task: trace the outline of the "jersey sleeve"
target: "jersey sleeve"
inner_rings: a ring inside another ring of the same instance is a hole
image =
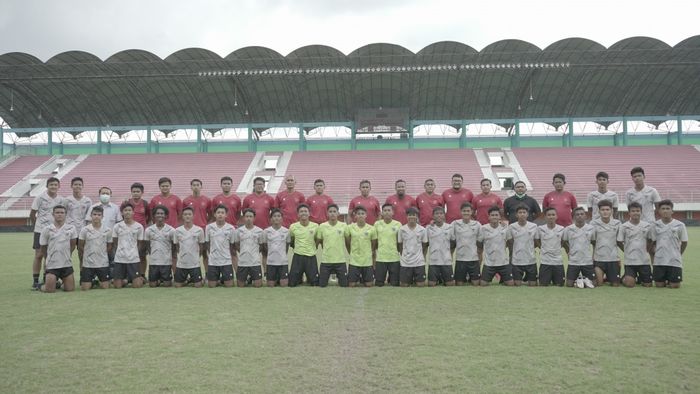
[[[370,239],[373,240],[377,240],[378,237],[377,230],[375,227],[372,227],[370,231]]]
[[[111,231],[108,231],[106,237],[107,243],[113,243],[113,235]]]
[[[576,199],[574,195],[570,193],[571,195],[571,202],[572,210],[578,206],[577,200]]]
[[[400,229],[399,229],[397,237],[397,243],[401,243],[403,242],[402,235],[403,231]]]
[[[137,240],[139,241],[143,241],[144,239],[144,228],[139,223],[139,228],[137,234]]]
[[[421,242],[424,243],[428,243],[428,237],[427,230],[424,228],[422,232]]]
[[[78,236],[78,239],[81,240],[85,240],[86,238],[86,234],[88,230],[88,228],[87,227],[83,227],[80,232]]]
[[[653,203],[657,203],[661,201],[661,198],[659,192],[654,187],[652,195],[652,201]]]
[[[204,243],[205,241],[204,232],[200,227],[199,231],[200,229],[198,236],[198,242],[200,243]]]
[[[686,226],[681,222],[682,225],[680,231],[680,241],[683,242],[688,242],[688,238],[689,239]]]
[[[210,242],[209,233],[209,226],[206,226],[204,230],[204,242]]]
[[[616,209],[619,207],[619,197],[616,193],[614,197],[612,200],[613,208]]]
[[[542,205],[542,209],[545,209],[549,207],[549,203],[548,194],[546,194],[543,199]]]
[[[49,228],[44,228],[41,233],[39,242],[40,246],[47,246],[48,244],[49,232]]]
[[[477,233],[477,242],[483,242],[484,240],[484,235],[481,227],[480,227]]]
[[[378,199],[374,198],[375,206],[375,213],[377,217],[380,217],[381,215],[381,205]]]
[[[319,225],[316,230],[315,234],[315,238],[320,239],[318,240],[323,240],[323,226],[321,225]]]
[[[588,209],[592,209],[593,207],[593,196],[592,192],[591,192],[587,194],[586,203]]]
[[[513,239],[512,228],[510,225],[506,228],[506,240],[511,240]]]
[[[625,227],[621,225],[618,229],[617,234],[616,240],[619,242],[624,242],[625,240]]]
[[[120,227],[118,223],[114,226],[112,230],[112,237],[114,238],[118,238],[119,236],[119,229]]]

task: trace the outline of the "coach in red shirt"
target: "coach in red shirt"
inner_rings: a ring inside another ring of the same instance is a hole
[[[573,223],[572,216],[573,211],[577,206],[577,201],[574,195],[564,189],[566,183],[565,176],[559,172],[553,175],[553,185],[555,190],[547,193],[544,197],[542,206],[543,210],[549,207],[555,208],[557,215],[556,223],[564,227],[571,225]]]
[[[393,219],[399,221],[402,225],[407,223],[407,219],[406,210],[412,207],[417,208],[416,200],[412,197],[406,194],[406,181],[400,179],[395,182],[395,188],[396,194],[387,197],[385,203],[393,205],[394,211]]]

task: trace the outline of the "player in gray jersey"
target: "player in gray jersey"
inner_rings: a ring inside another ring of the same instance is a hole
[[[600,216],[598,212],[598,202],[604,200],[608,200],[612,202],[613,206],[613,217],[617,216],[619,201],[617,193],[608,190],[609,177],[607,173],[601,171],[596,174],[596,182],[598,187],[596,191],[590,192],[587,197],[587,204],[592,220],[598,219]]]
[[[655,208],[657,208],[661,198],[657,190],[651,186],[645,185],[645,173],[642,167],[634,167],[630,172],[634,183],[634,187],[628,190],[625,194],[625,200],[628,205],[633,202],[639,203],[642,207],[642,220],[651,223],[655,222]]]
[[[479,285],[481,274],[480,260],[477,248],[477,240],[481,225],[478,221],[472,219],[472,205],[468,202],[463,202],[460,207],[460,211],[462,216],[462,220],[457,220],[452,222],[452,231],[451,236],[452,246],[455,251],[455,282],[457,286],[463,285],[469,281],[475,286]]]
[[[176,269],[177,256],[176,249],[173,244],[175,233],[175,229],[165,222],[169,214],[168,208],[162,205],[158,205],[154,207],[150,216],[153,218],[154,222],[151,226],[147,227],[144,233],[144,250],[148,252],[149,257],[148,274],[149,287],[159,287],[157,286],[169,287],[172,285],[173,273]]]
[[[544,208],[544,214],[546,222],[544,225],[538,226],[537,245],[540,249],[540,261],[539,286],[548,286],[551,284],[558,286],[563,286],[565,282],[565,276],[563,264],[562,249],[562,241],[564,229],[561,225],[556,224],[557,220],[557,213],[555,207]]]
[[[205,252],[204,244],[205,242],[205,235],[203,229],[193,224],[194,210],[189,206],[183,208],[182,215],[183,225],[177,228],[173,239],[177,252],[177,261],[175,275],[175,287],[184,287],[188,282],[193,283],[196,288],[202,287],[203,280],[200,265],[200,258]]]
[[[228,208],[224,205],[218,205],[213,212],[216,221],[207,225],[205,233],[205,247],[208,257],[207,275],[208,287],[215,288],[221,281],[225,287],[232,287],[234,280],[234,273],[233,269],[236,264],[235,241],[235,228],[230,224],[226,222],[228,212]]]
[[[270,216],[271,226],[265,229],[262,234],[263,240],[263,246],[262,251],[263,265],[266,269],[266,278],[268,287],[273,287],[277,285],[284,287],[288,287],[288,251],[291,240],[290,234],[288,229],[282,226],[282,212],[276,208],[272,208]]]
[[[93,207],[91,213],[92,222],[81,229],[78,238],[78,253],[80,264],[80,284],[81,290],[88,290],[92,288],[93,281],[96,277],[99,282],[99,286],[103,289],[109,289],[111,276],[110,272],[108,255],[112,245],[112,230],[102,227],[102,217],[103,211],[101,207]]]
[[[603,200],[598,203],[600,218],[592,221],[591,224],[594,229],[593,243],[594,247],[593,257],[596,274],[597,286],[602,286],[606,281],[615,287],[620,285],[620,259],[618,254],[617,235],[621,223],[619,220],[612,218],[612,203],[607,200]]]
[[[83,179],[80,177],[75,177],[71,179],[72,195],[66,197],[67,217],[67,223],[73,225],[79,234],[85,224],[85,217],[91,214],[90,208],[92,205],[92,200],[83,194]]]
[[[407,218],[407,224],[402,226],[399,230],[397,237],[397,248],[400,255],[400,287],[407,287],[414,283],[418,287],[424,287],[426,278],[425,271],[425,259],[428,249],[427,230],[418,223],[418,210],[412,206],[406,210]]]
[[[429,247],[429,252],[428,285],[432,287],[440,283],[449,286],[454,286],[455,282],[452,266],[452,253],[451,240],[452,226],[445,222],[445,212],[443,207],[437,207],[433,209],[433,223],[429,225],[426,229]]]
[[[622,280],[622,284],[627,287],[634,287],[638,282],[645,287],[651,287],[652,283],[652,274],[649,251],[651,246],[650,233],[653,227],[652,223],[641,221],[642,211],[641,203],[633,202],[628,207],[630,220],[622,224],[618,230],[617,239],[618,246],[624,253],[624,274]]]
[[[510,252],[510,257],[515,285],[520,286],[524,281],[530,286],[537,286],[537,267],[535,255],[535,242],[539,236],[538,227],[535,223],[528,221],[529,215],[529,208],[523,204],[516,208],[515,213],[517,221],[509,225],[506,232],[507,242],[507,246]]]
[[[46,257],[46,276],[45,283],[41,290],[50,293],[55,292],[57,279],[63,280],[63,287],[65,291],[73,291],[75,287],[74,275],[71,258],[72,253],[76,246],[77,234],[74,227],[65,223],[66,213],[66,208],[61,205],[57,205],[52,208],[54,222],[43,228],[40,237],[40,257]]]
[[[141,288],[144,282],[143,273],[139,271],[140,251],[143,247],[144,231],[143,226],[139,223],[133,220],[133,215],[134,209],[133,204],[127,202],[121,205],[121,213],[124,219],[123,221],[116,224],[112,230],[113,238],[113,247],[115,250],[114,258],[113,283],[115,288],[123,288],[130,280],[133,288]]]
[[[46,185],[46,191],[37,196],[33,201],[30,213],[30,223],[34,224],[33,241],[34,257],[32,270],[33,276],[33,289],[38,291],[41,287],[39,279],[42,263],[42,258],[40,240],[40,236],[43,230],[52,224],[54,220],[53,213],[53,208],[58,205],[66,206],[66,202],[64,198],[58,195],[60,186],[60,182],[56,177],[47,178]]]
[[[481,226],[477,240],[477,246],[479,251],[479,255],[483,256],[484,265],[483,265],[480,285],[485,286],[489,285],[496,273],[499,274],[504,285],[513,286],[514,282],[512,272],[512,268],[508,261],[508,257],[506,254],[506,227],[501,225],[500,207],[495,206],[488,209],[488,214],[489,222]]]
[[[673,202],[670,200],[663,200],[659,202],[659,213],[660,219],[655,222],[651,233],[653,254],[653,277],[656,287],[662,287],[679,288],[682,280],[682,256],[687,247],[688,241],[688,234],[685,224],[673,218]]]
[[[239,254],[238,260],[237,279],[237,283],[238,287],[245,287],[248,280],[251,280],[254,287],[262,287],[262,269],[261,265],[262,261],[261,255],[262,245],[264,241],[262,234],[263,230],[254,225],[256,213],[252,208],[245,208],[243,212],[244,225],[236,229],[236,238],[235,247]]]
[[[576,207],[573,212],[574,223],[565,228],[562,238],[562,245],[568,255],[568,263],[566,275],[567,279],[566,283],[567,287],[591,288],[595,287],[594,283],[596,276],[593,264],[592,249],[592,242],[594,235],[594,227],[586,223],[587,214],[583,207]]]

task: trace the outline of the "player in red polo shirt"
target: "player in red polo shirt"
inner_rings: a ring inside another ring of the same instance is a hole
[[[287,228],[293,223],[297,221],[297,206],[305,202],[305,198],[303,194],[295,190],[296,181],[293,175],[286,175],[285,180],[286,190],[278,192],[275,198],[276,204],[283,214],[283,226]]]
[[[131,198],[126,201],[130,203],[134,206],[133,220],[141,224],[145,229],[150,221],[151,211],[150,211],[148,202],[143,198],[144,189],[144,185],[138,182],[132,184],[130,188]]]
[[[402,225],[407,224],[407,219],[406,210],[411,207],[417,208],[416,200],[412,197],[406,194],[406,181],[400,179],[395,182],[395,188],[396,194],[387,197],[385,204],[391,204],[393,208],[393,219],[399,221]]]
[[[452,175],[452,188],[445,190],[442,194],[442,198],[444,202],[446,210],[446,217],[445,219],[446,223],[452,223],[453,221],[462,219],[461,210],[461,205],[465,202],[471,203],[474,197],[473,193],[468,189],[462,188],[463,178],[461,174],[456,173]]]
[[[491,192],[492,184],[490,179],[485,178],[481,180],[480,185],[482,192],[474,197],[472,201],[472,207],[476,210],[475,217],[477,221],[483,225],[489,223],[489,209],[494,206],[498,206],[502,211],[503,207],[503,202],[499,196]]]
[[[165,222],[174,228],[178,228],[183,206],[182,200],[178,197],[170,192],[172,184],[171,178],[163,177],[158,180],[159,189],[161,193],[152,198],[149,204],[149,208],[151,212],[157,205],[162,205],[168,208],[169,213]]]
[[[183,200],[183,207],[188,206],[193,208],[194,212],[193,223],[197,226],[205,229],[210,221],[211,215],[211,200],[207,197],[201,194],[201,190],[203,185],[201,179],[193,179],[190,183],[192,194]]]
[[[360,182],[360,189],[361,195],[354,198],[350,201],[348,212],[348,217],[352,217],[352,222],[355,222],[354,213],[355,207],[360,206],[365,207],[367,215],[365,222],[368,224],[373,225],[379,216],[380,216],[381,210],[379,201],[374,197],[370,195],[371,187],[370,181],[365,179]]]
[[[319,224],[328,221],[327,212],[328,205],[335,204],[332,198],[324,193],[325,189],[325,183],[323,179],[316,179],[314,182],[314,186],[315,194],[306,198],[306,203],[310,209],[310,221]]]
[[[223,176],[220,181],[222,192],[211,199],[210,212],[215,212],[215,208],[220,205],[226,206],[228,210],[226,220],[226,222],[236,227],[240,218],[241,206],[241,199],[236,194],[231,192],[233,183],[232,178],[228,176]]]
[[[577,201],[574,195],[563,189],[566,183],[565,176],[559,172],[553,175],[553,185],[555,190],[548,193],[544,196],[542,207],[543,211],[549,207],[555,208],[557,215],[556,224],[566,227],[573,223],[572,215],[573,211],[577,206]]]
[[[444,202],[442,197],[434,192],[436,185],[434,179],[427,179],[424,183],[425,192],[417,196],[416,199],[417,206],[419,210],[419,221],[422,226],[427,226],[433,221],[433,209],[437,207],[444,207]]]
[[[150,221],[151,211],[149,208],[148,202],[142,198],[144,190],[144,185],[138,182],[132,184],[130,188],[131,198],[126,201],[133,205],[133,220],[142,225],[145,230],[148,226],[148,222]],[[140,259],[139,266],[139,271],[145,273],[147,267],[146,254],[139,250]]]
[[[249,208],[254,210],[256,213],[254,221],[254,225],[262,229],[269,227],[269,218],[271,209],[276,207],[276,203],[274,198],[265,192],[265,179],[261,177],[256,177],[253,181],[253,193],[248,195],[243,199],[242,210]]]

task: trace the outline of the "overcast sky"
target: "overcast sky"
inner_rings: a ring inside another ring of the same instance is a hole
[[[383,0],[327,1],[315,0],[282,1],[264,0],[228,1],[224,0],[164,1],[129,0],[111,1],[79,0],[0,0],[0,53],[19,51],[30,53],[45,61],[54,55],[67,50],[84,50],[104,59],[119,51],[134,48],[148,50],[163,58],[180,49],[191,47],[203,47],[224,56],[239,48],[257,45],[267,46],[285,55],[297,48],[313,44],[330,45],[346,53],[367,44],[381,42],[399,44],[415,52],[434,42],[446,40],[463,42],[478,50],[495,41],[510,38],[526,40],[542,48],[560,39],[571,37],[585,37],[599,42],[607,47],[624,38],[641,35],[657,38],[671,45],[700,33],[700,1],[621,1],[613,0],[565,1],[513,1]]]

